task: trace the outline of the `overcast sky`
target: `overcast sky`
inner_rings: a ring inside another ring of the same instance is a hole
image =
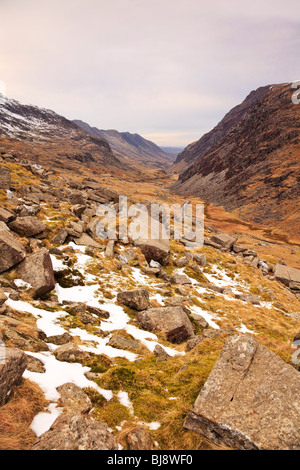
[[[298,0],[254,0],[247,2],[239,0],[34,0],[0,0],[0,79],[5,83],[7,95],[22,102],[52,109],[70,119],[81,119],[98,128],[136,132],[162,145],[185,146],[213,128],[231,108],[242,101],[251,90],[266,84],[291,82],[300,78],[300,9]]]

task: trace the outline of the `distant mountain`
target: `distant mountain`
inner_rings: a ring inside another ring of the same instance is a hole
[[[129,165],[141,164],[148,167],[160,167],[164,168],[174,161],[174,156],[166,152],[154,143],[144,138],[138,134],[132,134],[128,132],[120,132],[116,130],[101,130],[86,123],[80,120],[74,120],[73,122],[91,135],[105,139],[109,144],[115,155],[122,161]]]
[[[238,210],[238,214],[245,219],[253,222],[288,227],[288,231],[300,229],[299,209],[300,202],[300,105],[293,104],[291,99],[293,91],[290,84],[280,84],[261,88],[250,94],[243,104],[233,109],[219,125],[219,134],[216,129],[206,136],[206,145],[203,138],[189,147],[177,157],[177,165],[183,159],[191,165],[180,174],[178,181],[173,188],[177,193],[186,196],[197,196],[218,205],[224,206],[226,210]]]
[[[184,147],[161,147],[162,150],[168,154],[172,155],[175,159],[177,157],[179,153],[181,153],[184,149]]]
[[[23,149],[24,155],[32,153],[38,158],[50,159],[48,157],[55,159],[61,165],[65,162],[69,162],[76,161],[82,163],[97,163],[107,167],[112,166],[118,168],[124,168],[124,164],[119,161],[113,153],[109,145],[104,139],[92,136],[77,126],[71,121],[51,110],[43,109],[36,106],[22,104],[16,100],[5,97],[0,94],[0,140],[7,139],[11,145],[15,142],[15,147]]]

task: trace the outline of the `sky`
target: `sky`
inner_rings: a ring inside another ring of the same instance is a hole
[[[237,0],[47,0],[0,0],[0,93],[6,91],[8,97],[53,110],[69,119],[80,119],[98,128],[138,133],[162,146],[185,146],[199,138],[214,127],[232,107],[240,103],[253,89],[269,84],[291,82],[300,78],[300,10],[298,0],[253,0],[249,2]]]

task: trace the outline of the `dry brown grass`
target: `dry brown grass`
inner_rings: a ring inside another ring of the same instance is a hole
[[[29,450],[37,438],[29,426],[35,415],[44,409],[47,403],[42,392],[38,386],[28,380],[23,379],[21,384],[15,389],[12,396],[8,402],[0,408],[0,450]]]

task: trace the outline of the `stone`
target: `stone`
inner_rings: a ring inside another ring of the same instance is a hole
[[[76,191],[71,191],[70,196],[69,194],[69,199],[72,205],[84,205],[85,203],[85,199],[81,191],[78,191],[74,190]]]
[[[139,311],[146,310],[150,305],[149,294],[146,288],[143,288],[139,289],[128,291],[121,292],[117,294],[117,301],[123,305],[130,307],[132,309]]]
[[[168,341],[178,344],[186,340],[190,337],[194,335],[193,327],[187,315],[184,311],[182,307],[178,306],[170,307],[152,308],[138,313],[137,319],[140,326],[148,331],[158,330],[164,332]]]
[[[47,249],[44,248],[30,255],[20,264],[16,270],[16,277],[21,279],[31,285],[33,292],[33,298],[39,298],[44,296],[50,292],[55,288],[55,281],[52,262],[49,253]]]
[[[192,284],[191,280],[185,275],[175,274],[170,277],[170,282],[173,284],[190,285]]]
[[[165,350],[163,347],[158,344],[157,343],[153,351],[153,352],[155,356],[160,357],[169,358],[170,356]]]
[[[37,217],[33,216],[29,216],[25,217],[19,217],[15,220],[9,223],[9,228],[23,237],[32,237],[37,235],[41,233],[46,230],[46,225],[40,221]]]
[[[75,238],[74,241],[76,245],[83,246],[91,247],[100,249],[102,248],[100,244],[91,238],[88,234],[84,233],[78,238]]]
[[[186,256],[182,256],[184,257],[181,257],[175,260],[174,264],[178,267],[182,267],[186,266],[189,262],[188,258]]]
[[[6,403],[15,387],[20,383],[23,374],[26,368],[27,364],[27,359],[25,354],[21,351],[17,349],[8,348],[1,346],[0,351],[0,406]]]
[[[0,332],[5,340],[10,342],[14,347],[33,352],[48,351],[48,347],[46,343],[46,336],[44,332],[38,328],[18,320],[10,317],[6,315],[0,315]]]
[[[187,341],[186,347],[186,351],[190,351],[203,341],[203,336],[201,335],[197,335],[195,336],[194,336]]]
[[[200,315],[192,312],[190,315],[201,327],[205,329],[208,328],[209,325],[207,321]]]
[[[68,231],[66,229],[62,229],[53,237],[52,242],[56,245],[62,245],[66,240],[68,236]]]
[[[0,189],[10,189],[11,185],[11,172],[8,168],[1,166],[0,169]]]
[[[85,352],[80,349],[75,344],[71,343],[67,343],[58,347],[55,351],[54,354],[57,360],[61,361],[72,362],[83,362],[89,358],[89,354]]]
[[[94,318],[91,314],[84,312],[79,312],[78,317],[78,318],[81,322],[82,323],[86,325],[91,324],[91,325],[99,323],[98,322],[98,320]]]
[[[113,240],[109,240],[106,247],[105,252],[105,256],[110,257],[108,258],[113,258],[114,256],[114,251],[115,241]]]
[[[0,207],[0,221],[4,222],[6,224],[10,222],[15,219],[16,215],[10,211],[6,209]]]
[[[114,334],[108,343],[109,346],[114,347],[120,349],[124,349],[135,350],[140,348],[140,346],[139,342],[125,338],[122,336],[118,334]]]
[[[260,345],[251,335],[233,335],[226,343],[219,357],[196,401],[193,408],[187,416],[184,423],[185,428],[201,434],[218,445],[244,450],[256,449],[265,450],[294,450],[299,449],[300,437],[300,415],[299,410],[300,376],[298,371],[266,348]]]
[[[237,238],[231,236],[223,233],[219,233],[221,234],[215,234],[211,237],[210,241],[220,246],[227,251],[230,251],[233,247],[237,240]]]
[[[33,446],[31,450],[118,450],[118,444],[105,423],[98,422],[83,414],[67,412],[60,415],[55,421],[47,432],[41,435]]]
[[[26,256],[26,252],[23,246],[18,242],[4,222],[0,222],[0,273],[4,272],[21,262]]]
[[[197,253],[193,255],[193,259],[197,264],[201,266],[205,266],[207,261],[206,259],[206,255],[204,254],[197,254]]]
[[[45,373],[46,371],[46,369],[43,363],[40,359],[34,357],[28,354],[26,354],[27,359],[27,363],[26,370],[37,373]]]
[[[248,302],[253,304],[254,305],[260,305],[260,301],[258,296],[254,294],[235,294],[235,298],[236,298],[245,302]]]
[[[170,251],[170,244],[168,239],[157,240],[145,239],[139,239],[134,242],[136,246],[140,247],[140,248],[146,259],[149,264],[151,260],[158,261],[162,265],[167,265],[169,261]]]
[[[155,445],[153,440],[150,434],[142,427],[139,427],[134,429],[127,434],[126,439],[128,446],[129,450],[142,450],[140,451],[150,450],[150,451],[155,449]]]
[[[47,337],[47,343],[51,343],[57,345],[61,345],[66,344],[72,342],[72,337],[69,333],[65,332],[65,333],[59,335],[55,335]]]
[[[4,303],[8,300],[8,298],[5,294],[5,293],[0,290],[0,307],[2,307]]]
[[[91,401],[87,394],[79,387],[73,383],[66,383],[56,389],[60,395],[59,404],[65,408],[73,412],[77,412],[85,414],[89,413],[93,406]]]

